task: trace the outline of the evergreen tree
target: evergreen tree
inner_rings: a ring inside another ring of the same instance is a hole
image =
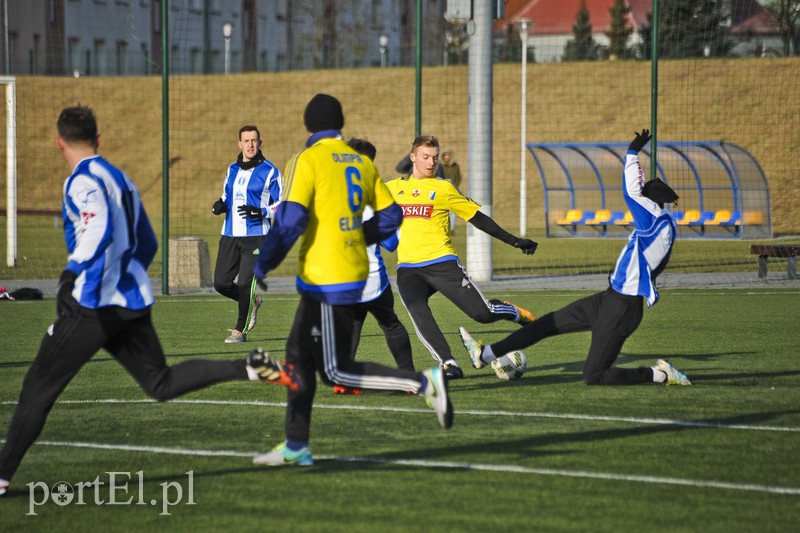
[[[725,9],[727,2],[723,0],[661,0],[659,11],[658,53],[660,59],[669,58],[703,57],[707,55],[713,57],[725,56],[733,46],[730,36],[730,28],[728,22],[729,15]],[[648,13],[648,25],[641,33],[643,40],[643,57],[650,58],[652,45],[652,13]]]
[[[783,45],[783,56],[800,55],[800,0],[771,0],[764,2],[765,6],[772,12],[780,25],[781,38]]]
[[[598,58],[598,46],[595,42],[592,36],[592,28],[589,11],[586,6],[586,0],[582,0],[573,28],[573,32],[574,38],[566,43],[564,53],[564,61],[594,60]]]
[[[625,0],[615,0],[614,4],[610,9],[611,20],[609,31],[605,33],[609,40],[608,52],[610,57],[615,57],[619,59],[624,59],[632,56],[631,51],[627,44],[633,32],[633,28],[628,25],[628,17],[630,13],[630,9],[626,4]]]

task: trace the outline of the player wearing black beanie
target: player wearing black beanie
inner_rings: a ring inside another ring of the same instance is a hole
[[[325,94],[317,94],[308,103],[304,113],[304,124],[308,132],[313,133],[328,130],[341,130],[344,125],[344,118],[341,104],[335,97]]]

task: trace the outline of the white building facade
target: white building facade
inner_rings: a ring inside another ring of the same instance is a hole
[[[223,73],[227,62],[230,72],[276,71],[319,68],[367,67],[384,64],[391,66],[414,64],[416,0],[353,0],[348,2],[328,0],[1,0],[3,37],[0,41],[0,63],[5,74],[103,76],[146,75],[161,73],[162,59],[163,1],[167,7],[169,70],[171,74]],[[435,64],[442,54],[444,27],[443,16],[445,0],[426,0],[423,4],[423,63]],[[231,32],[227,44],[222,27],[230,23]],[[381,35],[386,46],[380,47]]]

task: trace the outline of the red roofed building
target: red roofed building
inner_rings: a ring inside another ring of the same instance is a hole
[[[494,29],[498,41],[506,41],[508,31],[518,32],[520,20],[532,21],[532,26],[529,30],[529,46],[533,48],[536,62],[557,62],[562,60],[565,46],[573,37],[573,26],[581,6],[581,0],[508,0],[505,4],[505,18],[495,22]],[[780,47],[778,24],[774,17],[755,0],[731,0],[731,35],[738,43],[731,54],[743,56],[765,55]],[[604,32],[609,31],[611,23],[610,11],[616,0],[586,0],[586,7],[589,12],[594,41],[601,46],[608,46],[608,39]],[[640,31],[649,26],[648,14],[652,12],[652,0],[625,0],[630,9],[629,24],[633,31],[629,45],[641,43]]]
[[[508,0],[505,5],[505,18],[494,23],[497,37],[505,39],[507,31],[517,31],[519,21],[525,19],[533,22],[532,27],[529,31],[529,45],[534,49],[536,62],[556,62],[561,61],[567,42],[573,38],[573,26],[581,5],[581,0]],[[589,13],[595,43],[608,46],[608,39],[604,33],[610,29],[611,21],[610,10],[616,0],[586,0],[586,7]],[[627,0],[630,8],[629,23],[634,29],[631,45],[638,41],[638,30],[646,21],[646,14],[651,8],[652,0]],[[647,11],[638,8],[635,13],[632,4],[647,4]],[[638,14],[642,19],[637,19]]]
[[[734,55],[745,56],[754,56],[783,55],[783,45],[780,35],[780,24],[775,15],[763,7],[755,0],[731,0],[731,33],[737,43],[733,51]]]

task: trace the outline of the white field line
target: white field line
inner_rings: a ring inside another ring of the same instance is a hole
[[[741,289],[731,288],[721,288],[717,290],[688,290],[684,288],[672,287],[666,288],[662,287],[658,290],[669,292],[671,297],[712,295],[741,296],[784,295],[795,295],[800,293],[792,289],[779,290],[749,291],[745,292]],[[173,304],[202,303],[226,301],[223,296],[213,296],[201,298],[193,298],[192,300],[182,299],[183,296],[189,297],[197,295],[188,294],[173,296],[169,298],[157,298],[158,305]],[[541,290],[526,291],[529,292],[546,292],[548,296],[559,297],[572,296],[577,292],[593,291],[589,289],[577,289],[570,291]],[[271,301],[299,301],[299,296],[273,294],[267,298]],[[31,301],[21,300],[15,301],[15,305],[36,304],[39,301]],[[506,294],[499,291],[486,291],[486,294]],[[677,289],[683,292],[670,292]]]
[[[552,476],[595,479],[616,481],[709,488],[791,495],[800,495],[800,488],[726,482],[720,481],[619,474],[543,468],[536,468],[508,465],[498,465],[410,459],[392,459],[344,456],[316,456],[315,460],[360,463],[371,463],[443,469],[483,471]],[[210,457],[234,457],[239,458],[254,457],[258,452],[245,452],[221,450],[200,450],[151,446],[123,445],[68,441],[39,441],[35,444],[47,446],[83,448],[163,454]]]
[[[686,288],[671,287],[667,288],[660,287],[658,291],[665,291],[670,292],[670,297],[711,295],[742,296],[785,295],[793,295],[800,294],[800,292],[793,289],[779,290],[749,290],[720,288],[719,290],[708,290],[700,289],[690,290]],[[190,300],[181,298],[185,296],[189,297],[197,295],[186,294],[166,299],[158,299],[158,304],[173,304],[202,303],[228,301],[223,296],[213,296],[201,298],[195,297]],[[571,291],[555,290],[535,290],[522,292],[543,292],[550,296],[559,297],[572,296],[577,292],[592,292],[591,289],[576,289]],[[274,294],[266,297],[271,301],[299,301],[299,295],[281,294]],[[506,294],[501,291],[484,291],[488,294]],[[671,292],[677,290],[681,292]],[[517,290],[513,292],[521,292]]]
[[[498,410],[462,410],[456,409],[458,415],[491,416],[496,417],[501,416],[527,418],[543,418],[573,420],[617,422],[647,425],[669,425],[683,427],[784,432],[800,432],[800,428],[794,427],[770,426],[684,420],[649,418],[603,416],[599,415],[571,414],[565,414],[541,412],[517,412]],[[231,406],[286,407],[286,402],[240,401],[218,400],[188,400],[176,399],[163,403]],[[339,404],[335,405],[315,404],[316,409],[328,409],[387,412],[418,413],[430,413],[430,409],[422,408],[411,408],[376,406],[344,405]],[[61,400],[57,404],[125,404],[158,403],[153,400],[98,399],[100,400]],[[14,401],[2,401],[1,405],[17,405]]]

